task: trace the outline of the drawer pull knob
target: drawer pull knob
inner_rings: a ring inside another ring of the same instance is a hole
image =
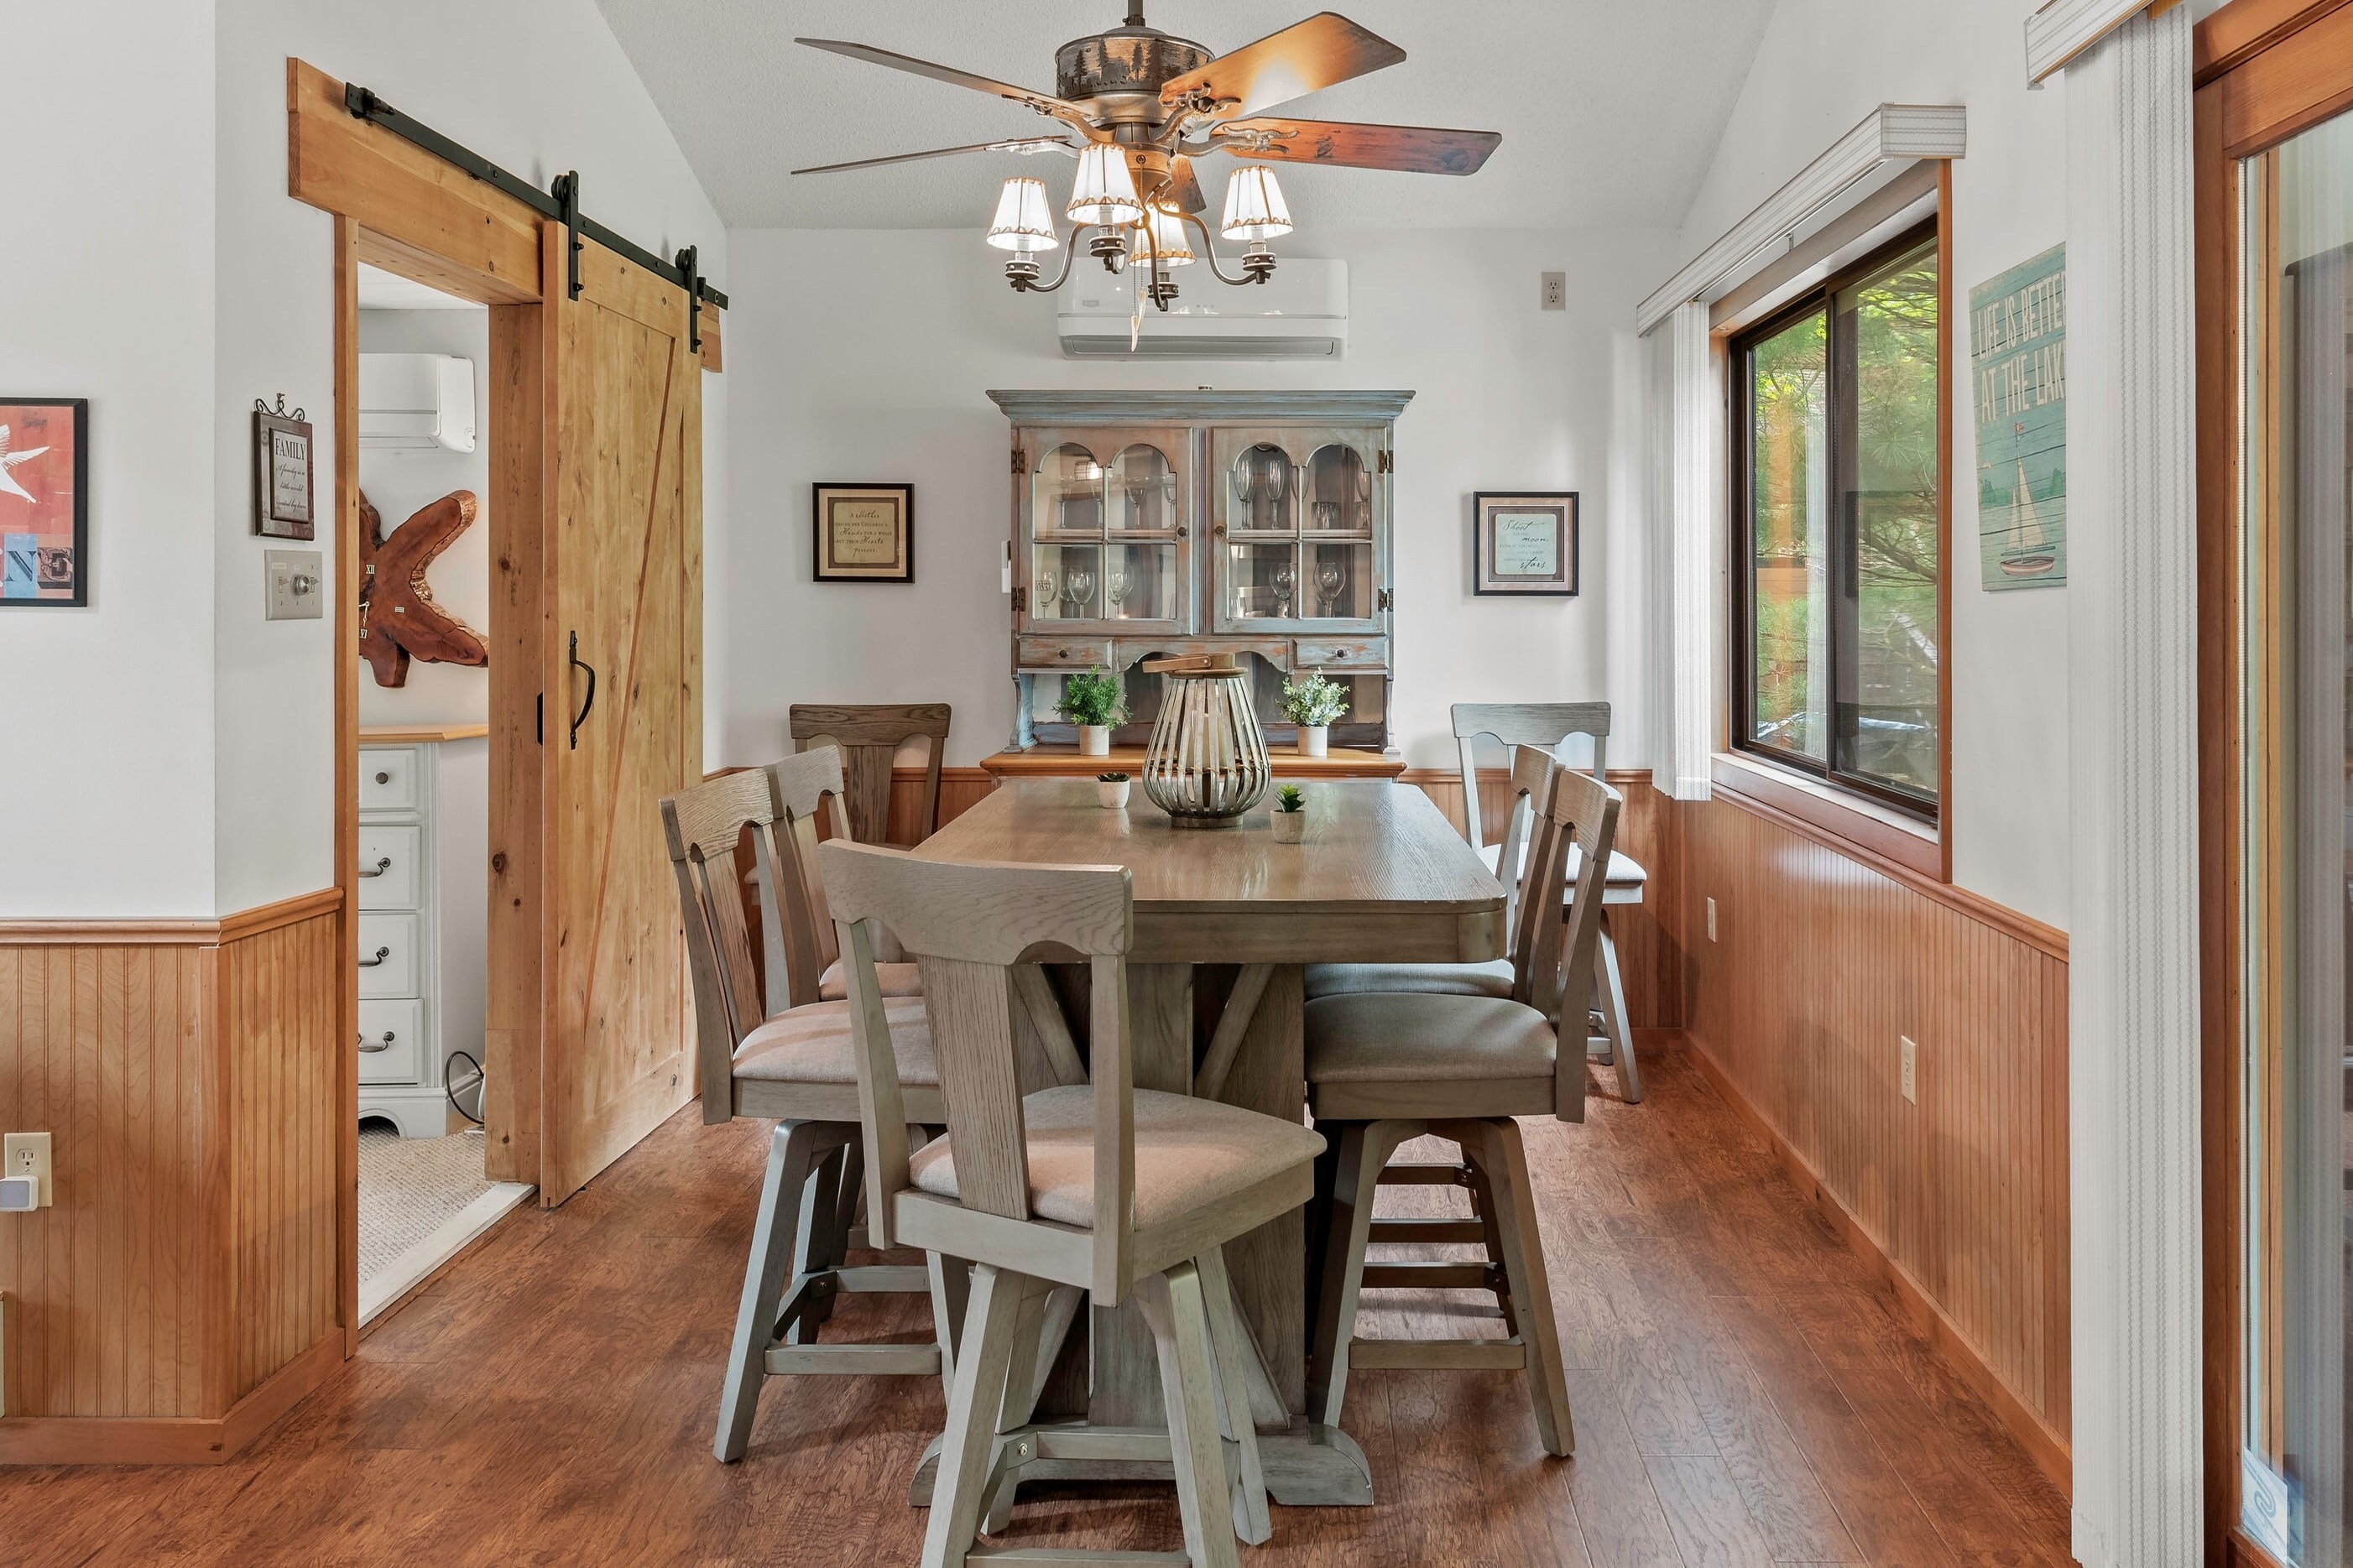
[[[391,951],[388,946],[380,946],[373,958],[360,958],[356,962],[358,967],[374,967],[382,965],[387,959]]]
[[[396,1037],[393,1031],[385,1031],[380,1042],[370,1044],[364,1036],[359,1037],[357,1048],[360,1052],[372,1054],[383,1052],[390,1047],[395,1041]]]
[[[362,878],[377,878],[385,874],[393,863],[389,857],[380,857],[373,869],[363,866],[356,873]]]
[[[390,777],[388,771],[378,771],[375,776],[375,782],[380,785],[388,784]]]

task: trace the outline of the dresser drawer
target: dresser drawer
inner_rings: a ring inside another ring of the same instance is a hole
[[[422,1003],[415,1000],[377,1000],[359,1003],[358,1079],[361,1083],[413,1083],[418,1081],[423,1047],[421,1037]]]
[[[360,757],[359,807],[364,810],[416,809],[419,799],[417,782],[418,752],[412,747],[363,749]]]
[[[418,907],[422,828],[415,826],[362,826],[357,833],[360,909],[413,910]]]
[[[1084,669],[1096,666],[1111,666],[1111,645],[1108,639],[1025,636],[1019,638],[1018,661],[1023,669]]]
[[[414,914],[363,914],[358,922],[359,996],[364,997],[411,997],[417,994],[419,919]]]
[[[1294,668],[1301,671],[1320,668],[1346,669],[1376,669],[1385,668],[1388,662],[1388,639],[1377,637],[1300,637],[1295,644]]]

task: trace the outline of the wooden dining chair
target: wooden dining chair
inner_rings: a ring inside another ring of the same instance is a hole
[[[1603,881],[1621,798],[1600,781],[1557,766],[1528,852],[1539,868],[1520,901],[1512,940],[1515,985],[1510,998],[1459,994],[1349,993],[1311,1000],[1303,1009],[1310,1107],[1318,1128],[1339,1139],[1309,1369],[1308,1417],[1337,1426],[1351,1368],[1520,1369],[1529,1384],[1540,1438],[1550,1454],[1572,1453],[1574,1435],[1535,1200],[1516,1116],[1545,1115],[1582,1121],[1585,1104],[1585,1028]],[[1372,1202],[1381,1171],[1401,1142],[1430,1133],[1459,1144],[1488,1202],[1479,1219],[1450,1223],[1375,1221]],[[1482,1288],[1496,1294],[1509,1335],[1499,1340],[1439,1341],[1356,1337],[1359,1292],[1366,1288]],[[1366,1265],[1366,1246],[1400,1223],[1415,1239],[1468,1240],[1484,1246],[1487,1261]],[[1572,847],[1582,850],[1580,873],[1572,889],[1566,876]]]
[[[890,803],[895,754],[901,745],[918,737],[929,741],[924,782],[911,843],[919,843],[937,829],[941,772],[951,721],[951,706],[945,703],[839,705],[795,704],[788,709],[789,734],[799,751],[824,745],[837,746],[842,753],[849,836],[865,843],[888,844]]]
[[[776,1118],[719,1411],[714,1452],[723,1461],[744,1457],[764,1381],[783,1373],[940,1373],[944,1364],[938,1343],[828,1345],[814,1342],[838,1295],[845,1292],[912,1291],[941,1300],[947,1285],[936,1268],[846,1266],[860,1169],[860,1101],[850,1010],[847,1001],[816,1002],[767,1014],[754,980],[744,906],[733,875],[733,851],[748,826],[764,887],[780,886],[769,775],[747,772],[723,776],[660,800],[659,808],[679,887],[694,998],[699,1081],[706,1124],[739,1116]],[[884,1004],[902,1050],[902,1109],[923,1125],[941,1124],[944,1103],[921,1000],[897,999]]]
[[[1458,746],[1468,840],[1500,878],[1510,879],[1498,847],[1484,844],[1474,755],[1477,739],[1490,737],[1510,748],[1539,747],[1564,763],[1568,740],[1582,735],[1591,742],[1590,775],[1606,781],[1607,741],[1611,728],[1611,708],[1607,701],[1539,704],[1453,704],[1451,712]],[[1610,906],[1639,906],[1645,899],[1648,874],[1642,866],[1623,853],[1613,852],[1606,872],[1604,904],[1597,951],[1598,1005],[1606,1047],[1594,1059],[1617,1068],[1621,1098],[1631,1104],[1643,1099],[1640,1066],[1634,1052],[1621,973],[1608,911]]]
[[[1124,868],[945,863],[834,840],[819,849],[856,1017],[870,1221],[879,1241],[947,1253],[973,1264],[922,1561],[929,1568],[966,1563],[984,1527],[1002,1526],[1007,1482],[1027,1463],[1057,1458],[1166,1459],[1176,1474],[1187,1563],[1235,1565],[1237,1536],[1257,1542],[1270,1534],[1263,1475],[1245,1388],[1244,1346],[1221,1246],[1309,1200],[1323,1138],[1304,1127],[1205,1099],[1133,1088],[1125,962],[1134,926],[1130,876]],[[1134,1293],[1156,1342],[1167,1433],[1034,1424],[1042,1318],[1057,1292],[1079,1289],[1106,1308]],[[1027,1008],[1018,971],[1046,956],[1088,964],[1092,1084],[1066,1083],[1025,1093],[1015,1023]],[[876,984],[869,921],[893,928],[921,969],[948,1132],[910,1153],[900,1029]],[[1083,1562],[1172,1562],[1168,1554],[1104,1553]]]
[[[846,997],[836,936],[816,855],[828,801],[837,837],[849,837],[842,752],[834,745],[819,745],[767,765],[776,849],[765,869],[755,876],[769,975],[785,975],[785,1005],[796,1006]],[[912,963],[885,962],[878,965],[878,979],[886,998],[920,995],[920,976]],[[778,989],[772,978],[769,996],[775,1004]]]

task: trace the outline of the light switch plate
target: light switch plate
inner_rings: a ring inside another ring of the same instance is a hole
[[[1549,271],[1541,274],[1540,308],[1545,310],[1566,310],[1566,273],[1558,271]]]
[[[1711,897],[1706,900],[1706,931],[1707,940],[1711,942],[1717,942],[1717,915],[1715,900]]]
[[[1900,1089],[1905,1100],[1916,1104],[1916,1062],[1918,1047],[1910,1037],[1899,1036],[1900,1052]]]
[[[0,1139],[0,1175],[35,1180],[37,1187],[37,1207],[47,1208],[52,1203],[51,1133],[44,1132],[8,1133]]]
[[[272,549],[264,551],[267,619],[275,620],[323,617],[323,574],[322,552]]]

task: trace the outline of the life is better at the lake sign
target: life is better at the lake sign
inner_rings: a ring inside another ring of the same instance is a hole
[[[2066,274],[2063,244],[1970,290],[1970,323],[1981,577],[1985,589],[1999,590],[2063,585],[2066,578],[2065,363]]]

